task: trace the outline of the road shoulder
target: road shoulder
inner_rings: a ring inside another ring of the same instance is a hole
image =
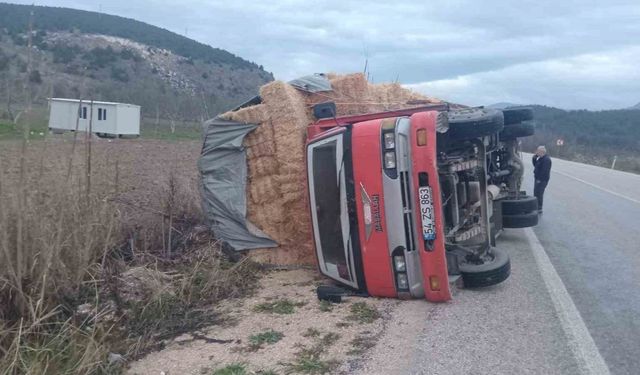
[[[392,321],[388,322],[388,328],[374,349],[369,352],[356,373],[365,374],[521,374],[581,374],[580,369],[571,349],[524,232],[520,230],[512,230],[502,235],[497,246],[508,252],[512,263],[512,275],[505,283],[480,290],[460,290],[451,302],[443,304],[431,304],[421,301],[412,301],[396,311]]]

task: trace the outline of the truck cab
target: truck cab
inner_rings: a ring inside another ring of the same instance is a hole
[[[492,246],[501,228],[500,198],[505,196],[503,187],[492,185],[486,166],[504,125],[501,112],[480,109],[452,111],[448,105],[432,105],[412,109],[337,118],[324,118],[309,126],[306,151],[309,206],[318,266],[321,273],[353,291],[378,297],[419,298],[440,302],[451,299],[450,281],[461,278],[466,287],[488,286],[504,281],[510,274],[510,265],[508,255]]]

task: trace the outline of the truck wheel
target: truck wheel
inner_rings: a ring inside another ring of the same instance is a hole
[[[529,212],[529,213],[509,215],[502,215],[503,224],[503,228],[524,228],[536,226],[538,223],[538,215],[537,211]]]
[[[527,123],[520,123],[516,124],[512,124],[504,127],[504,128],[500,133],[500,140],[509,140],[517,138],[530,136],[535,134],[535,128],[533,124]]]
[[[511,108],[507,108],[502,110],[504,117],[504,125],[506,126],[519,123],[523,121],[533,120],[533,112],[532,108],[526,107],[513,107]]]
[[[459,267],[464,286],[466,288],[474,288],[490,286],[497,284],[507,279],[510,274],[510,260],[507,253],[497,249],[493,249],[493,260],[479,265],[470,263],[460,263]]]
[[[502,112],[498,110],[481,108],[469,108],[449,112],[449,129],[447,132],[449,139],[456,141],[469,140],[497,133],[501,131],[504,127],[504,120]]]
[[[513,215],[529,213],[538,210],[538,202],[536,197],[529,196],[525,196],[517,199],[503,199],[499,201],[502,202],[502,215]]]

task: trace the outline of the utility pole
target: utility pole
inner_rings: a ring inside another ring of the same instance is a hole
[[[86,161],[87,165],[86,166],[86,192],[87,204],[89,200],[91,189],[91,158],[92,154],[91,150],[92,142],[92,127],[93,115],[94,101],[95,100],[91,99],[90,104],[90,111],[89,126],[87,134],[86,153],[87,160]]]

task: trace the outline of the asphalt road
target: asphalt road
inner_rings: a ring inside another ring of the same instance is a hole
[[[496,245],[510,254],[512,266],[512,276],[502,284],[480,290],[459,290],[451,302],[444,304],[431,304],[420,301],[407,301],[389,320],[387,331],[378,344],[362,361],[347,369],[346,373],[371,374],[580,374],[596,375],[640,373],[640,230],[636,227],[640,222],[640,176],[591,166],[554,159],[551,179],[545,197],[545,209],[538,226],[533,229],[506,230]],[[531,193],[533,178],[529,166],[525,187]],[[524,155],[525,160],[530,167],[530,155]]]
[[[599,351],[612,374],[640,374],[640,175],[631,174],[557,159],[553,159],[552,176],[545,195],[544,213],[534,231],[570,295]],[[526,177],[527,190],[532,191],[533,178],[529,167],[529,173]],[[526,161],[530,167],[530,155],[525,155]]]

